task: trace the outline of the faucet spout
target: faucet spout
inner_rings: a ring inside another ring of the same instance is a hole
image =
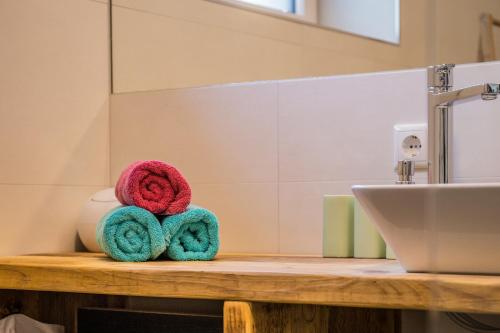
[[[460,89],[454,90],[438,93],[430,94],[429,96],[431,104],[434,107],[445,104],[449,104],[461,100],[474,97],[479,96],[484,100],[495,100],[500,92],[500,84],[492,83],[485,83],[464,88]]]
[[[484,90],[482,94],[481,93],[481,98],[484,100],[495,100],[500,92],[500,84],[490,83],[488,83],[484,85]]]

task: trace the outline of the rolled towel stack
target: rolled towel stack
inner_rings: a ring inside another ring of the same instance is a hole
[[[191,190],[189,184],[179,171],[173,166],[160,161],[139,161],[132,164],[123,171],[115,187],[116,198],[124,205],[114,209],[103,217],[97,227],[96,238],[100,247],[107,255],[116,260],[123,261],[141,261],[154,260],[163,254],[173,260],[185,261],[192,260],[210,260],[214,258],[219,248],[219,230],[217,217],[207,209],[190,204],[191,198]]]

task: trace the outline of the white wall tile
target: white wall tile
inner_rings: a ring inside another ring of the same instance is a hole
[[[115,181],[124,167],[135,160],[146,159],[155,159],[167,161],[178,167],[191,183],[270,182],[277,182],[277,86],[274,82],[239,85],[216,86],[207,88],[187,89],[116,95],[112,97],[111,135],[112,155],[112,180]]]
[[[389,179],[393,177],[393,125],[400,123],[421,123],[426,121],[426,83],[424,70],[407,71],[335,77],[317,79],[284,81],[279,83],[279,173],[280,181],[325,181],[355,179]]]
[[[2,93],[0,100],[0,145],[2,149],[0,183],[23,184],[107,185],[109,181],[108,103],[109,95],[109,14],[107,4],[85,0],[72,1],[56,0],[45,1],[27,0],[23,1],[1,1],[0,6],[0,30],[5,32],[0,40],[0,89]]]
[[[500,119],[500,100],[483,101],[479,97],[454,104],[453,117],[452,168],[452,175],[456,178],[500,177],[500,133],[499,129]],[[500,83],[500,62],[459,66],[455,69],[454,82],[454,87],[459,88],[471,85],[489,82]]]
[[[74,251],[77,237],[76,225],[80,210],[88,198],[94,193],[104,188],[103,187],[93,186],[26,185],[0,185],[0,207],[1,217],[0,224],[2,231],[0,235],[0,255],[13,255],[31,253],[49,253]]]
[[[245,253],[279,253],[278,204],[277,183],[237,183],[235,184],[192,184],[193,190],[193,203],[207,208],[212,211],[218,216],[220,224],[221,252]]]

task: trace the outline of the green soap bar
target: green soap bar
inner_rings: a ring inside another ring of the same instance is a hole
[[[386,245],[386,259],[396,259],[396,257],[392,249],[389,245]]]
[[[353,257],[354,253],[354,197],[350,195],[325,195],[323,202],[323,257]]]
[[[354,257],[359,258],[386,258],[386,248],[385,243],[375,226],[371,221],[357,200],[355,200],[354,207]]]

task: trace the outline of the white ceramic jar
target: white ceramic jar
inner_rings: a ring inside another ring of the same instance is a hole
[[[102,252],[96,241],[96,227],[102,217],[113,209],[121,205],[115,196],[115,192],[114,188],[109,188],[93,194],[82,208],[78,221],[77,226],[78,233],[81,240],[86,249],[91,252]]]

